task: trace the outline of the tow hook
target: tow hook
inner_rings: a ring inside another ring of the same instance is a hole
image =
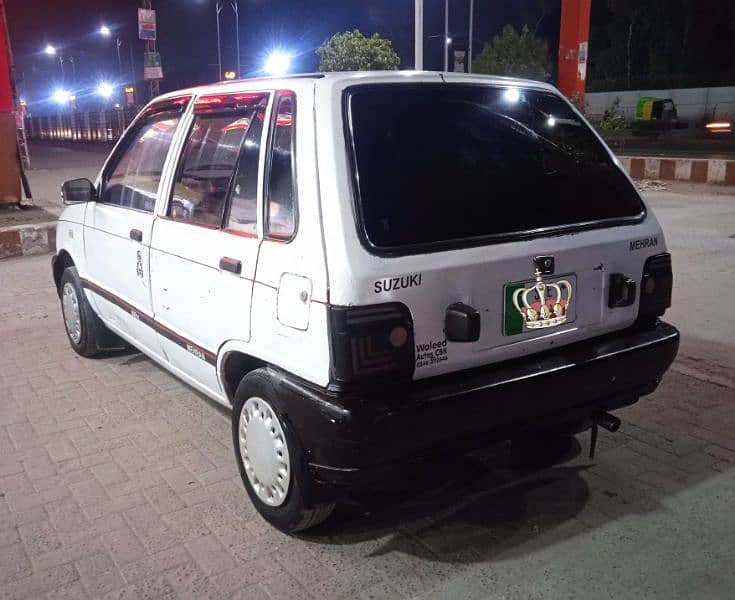
[[[620,419],[607,412],[600,412],[598,413],[593,413],[592,418],[591,434],[589,458],[594,458],[595,449],[597,441],[598,431],[598,426],[603,428],[611,432],[615,432],[619,430],[621,423]]]

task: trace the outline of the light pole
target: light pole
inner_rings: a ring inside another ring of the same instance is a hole
[[[75,61],[73,57],[74,56],[67,56],[65,59],[64,57],[60,55],[60,61],[62,64],[62,74],[63,72],[63,62],[65,61],[71,63],[72,69],[72,80],[75,82],[77,78],[76,73],[76,68]]]
[[[235,24],[236,46],[237,70],[237,78],[241,77],[240,45],[239,42],[239,8],[237,0],[231,0],[231,6],[234,12],[235,18]]]
[[[122,74],[121,49],[122,41],[119,35],[116,35],[115,40],[115,44],[117,53],[118,67],[118,73],[121,78]],[[99,32],[102,36],[107,37],[111,37],[112,33],[111,29],[105,25],[100,27]]]
[[[44,53],[49,56],[54,57],[57,55],[57,50],[52,44],[48,44],[44,49]],[[63,57],[59,54],[58,58],[61,72],[62,80],[62,84],[65,79],[65,74],[63,62]]]
[[[467,63],[468,67],[468,73],[472,73],[472,61],[473,39],[473,26],[474,0],[470,0],[469,23],[468,57]]]
[[[415,0],[415,70],[423,70],[423,0]]]
[[[448,0],[445,0],[444,29],[443,52],[444,57],[443,66],[443,71],[446,72],[448,71],[448,62],[449,38],[449,34],[448,21],[449,15]]]
[[[217,38],[218,60],[218,70],[217,81],[219,81],[222,77],[221,35],[220,34],[220,14],[223,9],[223,5],[221,1],[217,0],[216,5],[216,16]]]
[[[121,49],[122,42],[121,38],[117,35],[115,42],[117,52],[118,66],[118,72],[120,77],[122,77],[122,71],[121,52],[120,47]]]

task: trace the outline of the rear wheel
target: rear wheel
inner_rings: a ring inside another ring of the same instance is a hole
[[[235,454],[242,480],[252,502],[263,518],[280,530],[288,533],[307,529],[316,525],[326,519],[334,509],[335,503],[306,504],[303,490],[309,476],[304,455],[293,433],[276,408],[279,404],[277,394],[266,369],[258,369],[245,376],[236,390],[232,416],[232,429]]]

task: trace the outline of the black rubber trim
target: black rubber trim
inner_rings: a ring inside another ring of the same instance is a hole
[[[612,410],[631,404],[655,389],[678,352],[679,332],[669,324],[658,322],[653,328],[642,330],[632,328],[524,358],[399,385],[382,384],[374,389],[364,387],[346,393],[317,386],[271,367],[283,405],[303,444],[312,467],[333,473],[335,480],[344,477],[344,483],[371,476],[364,471],[379,472],[384,466],[423,456],[442,446],[469,443],[477,448],[493,438],[509,437],[515,433],[583,419],[594,412]]]

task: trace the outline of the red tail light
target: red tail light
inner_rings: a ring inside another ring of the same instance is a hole
[[[398,303],[383,304],[359,307],[330,307],[330,325],[332,360],[332,380],[343,383],[379,378],[391,381],[411,380],[413,374],[414,362],[413,324],[409,310],[405,305]]]
[[[648,258],[645,263],[641,282],[639,312],[639,321],[649,321],[663,315],[666,309],[671,306],[671,302],[673,282],[671,255],[667,253],[661,253]]]

